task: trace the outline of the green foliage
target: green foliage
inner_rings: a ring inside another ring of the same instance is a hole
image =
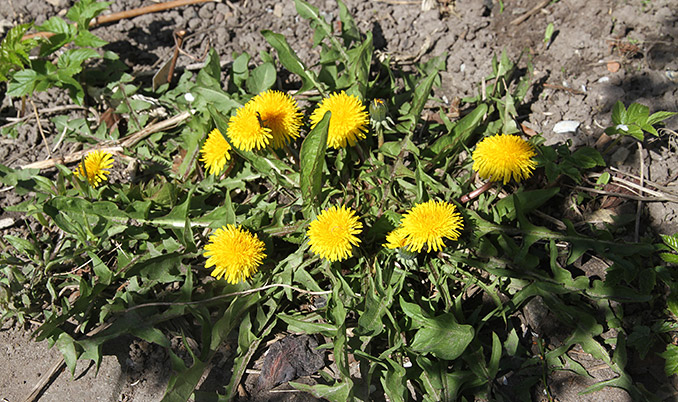
[[[648,107],[637,103],[633,103],[626,109],[621,101],[618,101],[613,108],[612,115],[612,126],[605,129],[605,134],[612,135],[618,134],[623,135],[630,135],[640,141],[644,140],[644,132],[647,132],[655,136],[659,135],[654,126],[677,113],[673,112],[660,111],[650,115]]]
[[[23,36],[32,26],[32,24],[20,24],[10,29],[0,45],[0,81],[7,81],[9,76],[14,72],[22,69],[30,63],[29,56],[29,51],[37,45],[37,40],[22,40]]]
[[[9,79],[7,95],[17,97],[31,96],[34,91],[44,91],[52,87],[58,87],[67,89],[73,101],[79,105],[83,104],[85,95],[83,87],[78,78],[86,61],[102,57],[94,48],[101,47],[107,43],[94,35],[88,30],[90,21],[109,6],[109,2],[94,2],[94,0],[80,0],[67,12],[66,17],[77,24],[70,24],[59,17],[52,17],[36,29],[53,34],[40,42],[40,58],[30,61],[26,56],[27,51],[35,46],[36,41],[21,41],[21,36],[8,37],[7,47],[2,48],[3,57],[0,62],[0,69],[9,72],[8,76],[0,75],[0,79]],[[69,44],[73,44],[69,49],[61,53],[57,59],[56,64],[46,58]],[[14,34],[25,33],[25,29],[18,29]]]
[[[320,56],[312,67],[304,64],[282,34],[261,32],[276,54],[262,54],[262,64],[252,67],[249,53],[235,55],[227,82],[222,84],[219,56],[211,50],[202,71],[183,73],[174,87],[145,88],[125,74],[100,74],[96,88],[117,113],[126,114],[132,135],[146,125],[149,110],[162,103],[170,113],[192,112],[189,121],[150,135],[122,152],[138,164],[131,179],[91,188],[72,174],[72,167],[58,165],[53,176],[0,166],[0,182],[31,199],[9,209],[25,214],[42,227],[28,236],[5,235],[0,253],[0,309],[3,320],[41,320],[36,336],[57,346],[72,372],[78,359],[101,363],[103,343],[127,334],[167,348],[173,371],[162,401],[197,400],[196,387],[224,342],[234,349],[232,374],[219,400],[232,400],[253,358],[275,333],[297,332],[327,337],[321,349],[333,354],[336,370],[313,385],[292,382],[293,386],[332,401],[372,400],[371,388],[393,400],[528,400],[536,383],[548,388],[548,374],[565,369],[590,378],[590,373],[568,353],[577,345],[610,368],[616,377],[590,386],[588,393],[609,385],[626,389],[636,401],[650,398],[626,370],[631,357],[663,350],[668,374],[676,373],[676,353],[666,334],[676,330],[678,277],[660,260],[676,263],[677,236],[663,236],[664,245],[622,242],[623,224],[604,227],[566,219],[545,219],[568,195],[564,177],[579,182],[587,171],[605,165],[600,153],[591,148],[570,149],[569,144],[547,147],[539,135],[531,140],[540,168],[520,187],[512,183],[464,204],[456,202],[475,189],[470,152],[481,139],[499,133],[519,133],[518,114],[531,84],[532,66],[522,69],[504,53],[491,59],[492,70],[474,95],[464,99],[464,115],[454,121],[441,112],[441,123],[421,120],[424,110],[437,101],[431,96],[445,67],[445,56],[434,57],[406,72],[374,58],[371,34],[361,34],[343,2],[337,2],[342,31],[336,33],[318,10],[302,0],[295,0],[298,13],[312,25]],[[383,98],[383,115],[394,118],[352,148],[327,149],[331,112],[312,129],[305,124],[300,138],[281,150],[233,151],[223,174],[204,176],[199,151],[207,133],[217,127],[228,142],[229,117],[256,95],[277,85],[280,65],[302,81],[297,93],[308,92],[308,115],[323,97],[343,90],[364,102]],[[57,18],[40,27],[58,33],[42,45],[43,58],[31,62],[22,57],[29,48],[14,39],[8,41],[10,92],[19,97],[52,86],[67,88],[80,101],[84,95],[78,79],[90,73],[85,62],[98,56],[98,43],[86,31],[89,23],[106,5],[82,0],[66,14],[78,27]],[[464,219],[464,233],[440,252],[416,254],[382,247],[410,206],[429,200],[453,201]],[[243,225],[265,242],[267,258],[252,279],[235,285],[209,277],[203,253],[210,232],[227,224]],[[306,231],[315,214],[335,204],[355,208],[364,229],[350,259],[330,264],[310,252]],[[95,142],[117,135],[106,127],[94,128],[88,120],[59,117],[53,121],[70,141]],[[536,327],[525,332],[514,318],[532,302],[542,305],[559,330],[556,342]],[[645,130],[669,116],[621,105],[612,118]],[[630,321],[623,313],[660,305],[666,315]],[[593,275],[580,268],[589,258],[607,262],[605,269]],[[74,44],[53,63],[43,57],[69,43]],[[172,336],[183,340],[185,356],[169,347]],[[522,385],[511,390],[502,385],[509,373]],[[351,369],[351,358],[360,364],[360,377]]]

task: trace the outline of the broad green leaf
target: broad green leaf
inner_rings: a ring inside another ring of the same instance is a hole
[[[268,30],[265,30],[261,33],[271,46],[276,49],[281,63],[286,69],[300,77],[302,81],[302,86],[296,93],[302,93],[314,87],[324,94],[325,88],[318,81],[314,73],[306,67],[289,45],[286,39],[283,35],[274,33]]]
[[[660,354],[665,360],[665,372],[667,376],[671,376],[678,373],[678,346],[671,344],[667,344],[666,350]]]
[[[401,118],[405,121],[405,127],[408,132],[413,132],[421,117],[422,112],[426,102],[430,96],[434,81],[438,78],[438,70],[432,72],[416,86],[410,108],[407,114]]]
[[[344,402],[350,400],[351,384],[343,382],[338,382],[333,385],[326,385],[322,384],[310,385],[291,381],[289,384],[299,390],[307,392],[318,398],[324,398],[331,402]]]
[[[24,69],[13,74],[7,88],[7,96],[20,97],[32,94],[41,78],[36,71],[29,69]]]
[[[56,346],[62,354],[65,362],[70,371],[73,376],[74,374],[79,354],[76,348],[75,341],[71,336],[64,332],[62,332],[59,336],[56,342]]]
[[[661,234],[660,236],[663,242],[668,246],[674,251],[678,252],[678,234],[670,235],[665,235]]]
[[[435,161],[442,159],[446,155],[450,154],[457,150],[460,150],[462,146],[467,140],[473,132],[484,120],[489,108],[485,103],[480,103],[475,109],[465,116],[456,124],[451,132],[438,139],[430,148],[435,157]]]
[[[86,252],[91,259],[94,272],[97,276],[100,284],[109,285],[111,282],[113,277],[113,273],[103,262],[97,255],[90,251]]]
[[[81,30],[87,30],[92,19],[108,8],[111,2],[100,2],[92,0],[81,0],[73,4],[66,14],[66,18],[78,24],[78,28]]]
[[[288,330],[292,332],[301,332],[309,334],[321,333],[323,335],[332,337],[336,335],[338,329],[335,325],[323,323],[317,323],[304,321],[288,315],[281,314],[277,317],[288,324]]]
[[[108,42],[100,38],[92,33],[88,31],[79,31],[73,42],[76,46],[85,47],[95,48],[99,48],[104,46],[108,44]]]
[[[497,202],[496,208],[499,214],[506,219],[511,220],[515,219],[517,217],[516,210],[518,204],[520,205],[522,213],[526,214],[544,204],[556,195],[560,191],[560,187],[551,187],[553,188],[524,191],[515,193]]]
[[[649,116],[649,108],[641,104],[636,103],[632,103],[628,108],[626,114],[626,118],[627,122],[639,125],[644,124]]]
[[[474,335],[473,327],[469,325],[463,325],[456,323],[453,313],[448,313],[426,320],[423,327],[418,330],[411,344],[413,350],[424,353],[430,353],[435,357],[447,360],[453,360],[460,356],[468,346],[473,339]]]
[[[626,115],[626,109],[621,101],[617,101],[614,106],[612,112],[611,118],[614,125],[627,124],[628,122]]]
[[[327,139],[331,116],[331,112],[327,112],[319,123],[315,126],[304,140],[301,147],[300,154],[300,183],[303,202],[306,207],[318,207],[319,203],[318,196],[321,192],[323,181],[323,170],[325,163],[325,154],[327,147]]]
[[[386,395],[390,401],[399,401],[404,402],[409,399],[409,393],[406,384],[407,377],[405,368],[390,358],[386,358],[385,362],[388,366],[387,370],[384,371],[384,375],[381,378],[381,383],[384,389]]]
[[[343,1],[337,0],[337,5],[339,9],[339,17],[342,23],[342,36],[344,39],[344,43],[347,47],[351,42],[356,42],[360,40],[360,32],[355,22]],[[369,31],[368,34],[372,34]]]
[[[502,351],[502,345],[500,340],[496,333],[492,331],[492,351],[489,362],[488,367],[488,374],[490,379],[494,379],[499,371],[499,364],[501,359]]]
[[[271,88],[276,80],[276,71],[274,65],[271,63],[265,63],[253,69],[246,81],[246,84],[249,94],[258,94]]]
[[[652,125],[654,125],[672,116],[676,115],[676,112],[660,111],[655,113],[654,113],[648,117],[647,122],[647,124]]]

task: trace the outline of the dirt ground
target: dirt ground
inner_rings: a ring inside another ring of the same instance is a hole
[[[477,84],[491,72],[491,59],[505,50],[512,60],[522,54],[520,65],[525,68],[529,59],[534,65],[534,83],[525,106],[519,110],[522,124],[544,135],[549,145],[570,140],[573,147],[596,144],[610,122],[611,107],[620,99],[625,105],[638,101],[654,111],[678,111],[678,8],[674,0],[558,0],[543,2],[536,0],[444,0],[404,1],[346,0],[347,5],[362,32],[372,31],[377,51],[404,65],[447,53],[447,71],[442,74],[442,87],[435,89],[436,106],[449,107],[454,99],[477,94]],[[135,75],[150,72],[173,54],[173,30],[184,29],[193,35],[184,48],[195,57],[201,56],[209,45],[216,49],[225,63],[232,60],[233,53],[247,51],[257,62],[259,50],[271,50],[259,31],[266,29],[283,34],[304,61],[317,60],[308,23],[297,15],[293,1],[243,1],[196,4],[97,27],[94,32],[109,43],[105,48],[117,52]],[[64,370],[40,398],[49,401],[159,401],[170,373],[167,358],[152,346],[135,340],[120,340],[104,359],[97,377],[94,368],[81,363],[74,377]],[[0,333],[0,401],[22,401],[59,358],[59,352],[42,343],[33,343],[25,330],[5,327]],[[673,191],[678,169],[673,133],[646,140],[642,152],[644,177]],[[73,2],[69,0],[7,0],[0,2],[0,31],[30,20],[40,24],[53,15],[63,15]],[[631,401],[625,391],[610,388],[586,395],[577,395],[582,389],[611,375],[611,370],[595,370],[595,380],[562,376],[550,378],[556,401]],[[46,152],[34,124],[23,125],[17,139],[0,138],[0,163],[14,168],[46,158]],[[641,234],[672,234],[678,231],[678,204],[655,202],[645,204],[641,218]],[[640,161],[637,147],[630,140],[609,160],[607,165],[638,174]],[[22,198],[8,190],[0,192],[0,229],[20,231],[21,218],[4,211],[3,206],[16,204]],[[39,109],[71,103],[63,90],[36,94],[34,101]],[[330,21],[338,20],[338,10],[334,0],[311,1]],[[110,13],[152,4],[150,0],[123,0],[112,2]],[[16,114],[17,101],[2,97],[0,116]],[[575,132],[554,132],[555,125],[565,120],[579,123]],[[202,389],[209,392],[226,378],[215,373]],[[549,22],[554,24],[554,35],[550,44],[544,44],[544,33]],[[666,128],[678,132],[678,116],[667,120]],[[197,62],[188,56],[179,57],[179,67]],[[45,121],[47,134],[57,136],[51,123]],[[546,398],[536,389],[534,399]]]

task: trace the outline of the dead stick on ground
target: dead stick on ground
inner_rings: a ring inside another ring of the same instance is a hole
[[[133,18],[145,14],[163,11],[173,8],[182,6],[215,1],[219,0],[175,0],[167,2],[155,4],[130,10],[99,16],[94,19],[90,22],[90,28],[103,24],[118,21],[122,19]],[[38,32],[22,36],[22,40],[38,37],[48,38],[54,35],[54,33],[48,32]]]
[[[48,374],[43,377],[34,387],[32,391],[24,400],[24,402],[32,402],[37,401],[40,394],[57,378],[61,371],[65,366],[65,362],[62,356],[52,367]],[[88,332],[86,336],[92,336],[111,326],[111,323],[106,323]]]
[[[640,170],[640,187],[639,194],[642,198],[643,194],[642,188],[644,185],[644,163],[642,142],[637,142],[638,147]],[[637,207],[635,221],[634,241],[637,243],[639,241],[640,221],[642,209],[642,203],[643,201],[639,199],[637,202]]]
[[[47,142],[46,137],[43,130],[37,109],[32,99],[29,99],[30,102],[33,108],[39,132],[42,138],[45,148],[46,146],[48,156],[51,158],[52,156],[49,146]]]
[[[150,134],[161,131],[175,126],[188,119],[191,115],[190,111],[185,111],[171,118],[146,127],[139,131],[129,135],[119,140],[103,143],[93,149],[97,149],[113,153],[120,153],[125,149],[129,149],[135,145],[141,140]],[[75,152],[62,158],[52,158],[22,166],[22,169],[36,168],[37,169],[44,169],[54,167],[56,163],[60,163],[65,164],[80,161],[82,157],[92,150],[92,149]]]
[[[544,0],[533,8],[524,14],[510,22],[511,25],[518,25],[520,24],[530,17],[538,12],[543,8],[548,5],[551,0]]]

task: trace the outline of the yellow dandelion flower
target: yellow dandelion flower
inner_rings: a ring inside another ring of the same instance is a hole
[[[311,222],[307,231],[311,251],[322,258],[329,260],[330,262],[343,260],[349,258],[352,254],[352,246],[356,246],[361,242],[356,236],[362,232],[362,223],[358,221],[358,218],[353,210],[344,206],[339,207],[333,206],[320,213],[313,222]]]
[[[204,256],[208,258],[205,264],[205,268],[215,267],[210,275],[219,279],[223,277],[231,284],[236,284],[247,279],[256,273],[263,260],[266,256],[265,252],[265,244],[254,235],[239,226],[229,224],[216,230],[210,237],[209,242],[205,247]]]
[[[406,234],[401,227],[399,227],[390,232],[386,235],[386,239],[387,243],[383,246],[389,249],[394,249],[401,248],[406,246],[406,241],[407,239]]]
[[[311,127],[314,128],[322,119],[327,111],[331,112],[327,143],[328,146],[337,149],[348,145],[353,146],[360,140],[365,139],[369,120],[369,115],[364,105],[357,97],[345,94],[342,90],[342,92],[333,94],[323,100],[314,111],[310,117]]]
[[[488,179],[492,181],[503,181],[503,184],[507,184],[512,177],[518,182],[529,177],[536,166],[536,162],[532,158],[537,155],[532,145],[518,136],[514,135],[496,135],[486,138],[477,144],[476,148],[472,155],[473,163],[473,170],[478,172],[479,176],[484,179]]]
[[[281,148],[288,142],[299,137],[299,131],[302,121],[302,115],[299,111],[296,100],[289,95],[279,91],[270,90],[261,93],[252,99],[256,109],[259,113],[263,125],[271,130],[272,140],[272,146],[275,148]]]
[[[231,147],[225,139],[219,130],[216,128],[210,132],[205,142],[200,150],[201,156],[200,160],[204,163],[205,168],[209,174],[216,175],[222,171],[228,160],[230,160],[230,153]]]
[[[227,133],[231,143],[237,148],[241,150],[248,151],[265,148],[272,140],[271,129],[262,125],[262,119],[254,103],[250,101],[238,110],[235,115],[230,117]]]
[[[107,175],[110,173],[107,169],[111,168],[114,162],[111,154],[105,151],[96,150],[87,154],[84,159],[75,170],[74,173],[78,178],[86,179],[92,187],[97,187],[102,182],[107,180]]]
[[[406,236],[405,243],[410,251],[420,252],[425,244],[427,247],[427,252],[441,250],[444,246],[443,237],[452,240],[457,240],[463,227],[463,220],[459,212],[457,212],[454,204],[442,201],[430,201],[416,205],[408,212],[403,217],[400,228]]]

